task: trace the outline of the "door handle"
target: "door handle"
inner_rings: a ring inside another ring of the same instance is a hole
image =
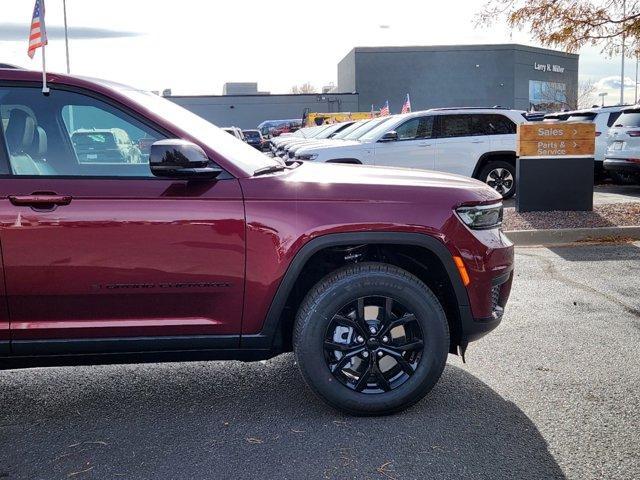
[[[432,145],[433,144],[425,143],[422,143],[418,144],[418,146],[423,147],[427,147]]]
[[[15,195],[9,196],[9,199],[12,204],[18,206],[27,206],[44,209],[60,205],[66,205],[70,204],[72,197],[68,195],[58,195],[54,193],[44,192],[36,192],[29,195]]]
[[[477,144],[484,143],[484,140],[474,140],[470,142],[473,144]]]

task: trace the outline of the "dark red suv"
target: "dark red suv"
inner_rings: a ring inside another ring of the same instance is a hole
[[[39,72],[0,69],[0,246],[0,367],[9,368],[55,365],[218,359],[260,360],[293,350],[305,380],[318,395],[335,407],[357,415],[395,412],[421,399],[437,382],[449,353],[464,353],[468,344],[498,326],[512,283],[513,247],[499,230],[502,212],[499,194],[480,182],[459,176],[412,170],[278,161],[261,153],[166,99],[124,86],[59,75],[48,75],[51,93],[42,94]],[[105,150],[115,148],[105,137],[127,145],[148,145],[132,155],[105,157]],[[81,131],[92,151],[75,143],[74,132]]]

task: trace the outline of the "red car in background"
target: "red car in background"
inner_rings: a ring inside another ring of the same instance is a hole
[[[39,72],[0,69],[0,240],[1,247],[0,366],[7,368],[53,365],[217,359],[260,360],[293,350],[306,382],[328,404],[352,414],[380,414],[398,411],[421,399],[438,381],[449,353],[463,353],[469,344],[495,328],[501,321],[513,278],[513,246],[500,231],[502,206],[499,194],[479,181],[442,173],[349,165],[284,162],[266,156],[199,117],[158,96],[119,85],[49,73],[50,94],[42,95]],[[75,131],[122,129],[141,152],[139,161],[84,161],[71,140]]]

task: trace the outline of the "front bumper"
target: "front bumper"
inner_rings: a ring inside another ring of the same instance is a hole
[[[453,256],[461,256],[470,282],[465,286],[468,302],[459,304],[460,320],[460,332],[452,332],[458,343],[464,349],[471,342],[479,339],[496,328],[501,323],[510,294],[514,275],[514,248],[512,243],[499,229],[481,230],[470,230],[457,219],[452,218],[446,227],[447,246]]]
[[[491,280],[491,287],[488,293],[491,303],[491,315],[486,317],[479,318],[474,316],[470,307],[463,308],[461,312],[462,333],[461,344],[465,345],[481,338],[496,328],[501,323],[510,293],[513,279],[513,270],[512,268]]]
[[[615,171],[619,172],[640,174],[640,159],[633,159],[611,158],[605,158],[603,165],[604,169],[608,171]]]

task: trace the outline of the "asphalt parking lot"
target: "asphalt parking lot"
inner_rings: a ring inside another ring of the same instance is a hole
[[[305,478],[422,479],[514,479],[640,479],[640,455],[637,442],[640,437],[640,365],[640,243],[553,248],[524,248],[517,251],[517,276],[508,313],[499,329],[470,347],[466,365],[452,356],[440,382],[427,398],[403,414],[381,418],[352,418],[335,412],[313,397],[300,378],[290,354],[262,363],[223,362],[42,369],[0,372],[0,479],[300,479]]]

